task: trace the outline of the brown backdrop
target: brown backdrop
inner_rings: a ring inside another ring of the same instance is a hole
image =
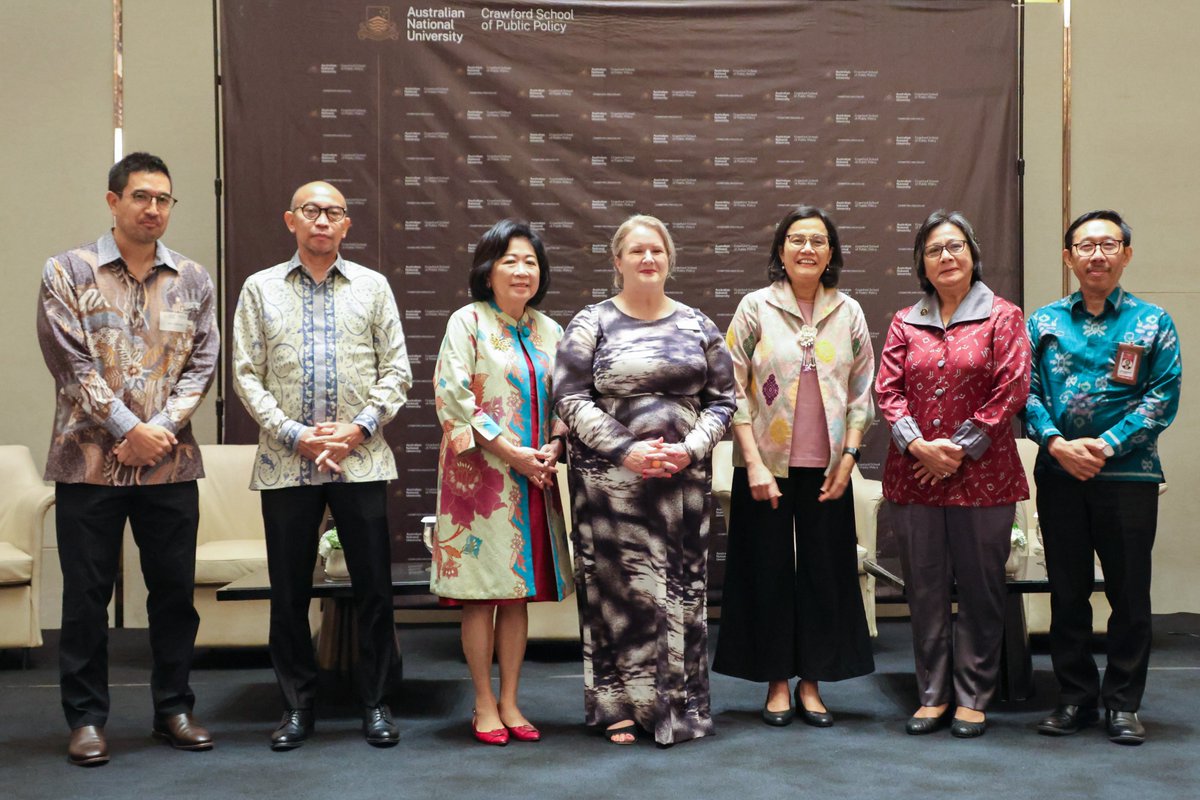
[[[763,285],[772,229],[788,208],[803,201],[827,208],[839,226],[846,262],[840,286],[863,304],[878,349],[893,312],[920,294],[910,260],[914,230],[937,207],[960,208],[976,226],[983,250],[986,280],[999,294],[1020,303],[1017,54],[1018,13],[1007,0],[683,2],[401,3],[378,5],[332,0],[223,0],[221,9],[226,219],[226,331],[245,276],[290,257],[295,247],[280,218],[296,185],[321,177],[340,186],[355,224],[342,253],[389,276],[401,307],[415,379],[409,402],[386,432],[402,471],[391,491],[395,557],[423,561],[419,519],[434,509],[438,434],[430,379],[447,315],[466,302],[469,250],[482,232],[506,215],[530,219],[544,235],[552,265],[552,286],[541,307],[565,325],[580,307],[608,296],[611,272],[606,245],[616,224],[634,211],[657,215],[670,226],[680,251],[671,293],[705,311],[724,330],[741,296]],[[229,391],[226,442],[254,442],[255,426]],[[862,467],[877,476],[888,432],[876,424]],[[720,585],[725,542],[718,524],[712,547],[712,583]]]

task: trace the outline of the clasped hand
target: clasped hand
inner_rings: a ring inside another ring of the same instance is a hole
[[[540,488],[547,488],[552,485],[557,466],[557,462],[562,452],[562,444],[558,439],[548,443],[539,449],[520,446],[514,448],[513,456],[509,459],[509,465],[526,478],[534,485]]]
[[[352,450],[364,441],[362,430],[357,424],[341,422],[323,422],[307,429],[301,434],[297,447],[298,452],[304,457],[314,462],[320,472],[327,471],[336,474],[343,473],[339,463],[346,458]]]
[[[963,448],[945,437],[929,441],[919,438],[910,443],[908,451],[917,461],[912,468],[921,485],[928,483],[932,485],[941,480],[947,479],[957,472],[961,465],[965,455]]]
[[[1061,437],[1055,437],[1047,447],[1048,451],[1071,476],[1081,481],[1088,480],[1096,476],[1105,465],[1107,458],[1104,452],[1105,443],[1098,438],[1084,437],[1068,441]]]
[[[157,463],[167,456],[177,444],[177,439],[171,432],[161,426],[147,423],[137,423],[113,449],[113,454],[121,465],[135,467],[149,466]]]
[[[662,436],[656,439],[638,442],[630,450],[621,465],[630,471],[640,474],[644,479],[669,478],[687,467],[691,462],[691,457],[681,443],[664,443]]]

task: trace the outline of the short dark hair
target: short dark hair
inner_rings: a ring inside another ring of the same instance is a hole
[[[790,211],[779,223],[776,228],[767,269],[768,280],[773,283],[788,278],[780,253],[787,236],[787,232],[794,223],[802,219],[817,218],[821,220],[827,231],[831,254],[830,261],[820,279],[820,283],[827,288],[837,287],[843,259],[839,236],[835,224],[825,211],[817,207],[809,205],[799,205]]]
[[[546,294],[550,283],[550,266],[542,240],[532,229],[528,222],[511,219],[505,219],[498,222],[485,232],[476,245],[469,280],[470,293],[476,301],[491,301],[494,297],[494,292],[489,284],[490,273],[495,262],[505,254],[513,237],[529,239],[537,258],[539,273],[539,284],[537,292],[527,301],[527,306],[537,306]]]
[[[1124,246],[1132,245],[1132,229],[1117,211],[1109,209],[1098,209],[1081,214],[1068,227],[1064,235],[1064,250],[1070,250],[1073,243],[1073,234],[1080,227],[1088,222],[1099,219],[1111,222],[1119,227],[1122,233]]]
[[[935,294],[935,288],[927,277],[924,261],[924,249],[930,233],[939,226],[948,223],[960,229],[965,236],[972,258],[973,265],[971,277],[971,286],[982,279],[982,262],[980,248],[972,226],[961,212],[938,209],[928,216],[917,232],[914,242],[913,252],[914,264],[921,289],[928,295]]]
[[[127,185],[129,177],[132,173],[139,172],[160,173],[171,179],[169,171],[165,163],[161,158],[145,152],[135,152],[127,155],[111,167],[108,176],[108,190],[118,195],[122,193]]]

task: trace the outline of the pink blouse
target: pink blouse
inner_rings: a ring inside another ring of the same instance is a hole
[[[886,460],[883,484],[884,497],[895,503],[935,506],[1000,506],[1028,498],[1028,485],[1016,448],[1011,419],[1024,408],[1030,381],[1030,348],[1020,309],[979,282],[973,285],[945,328],[935,294],[894,315],[882,354],[875,388],[881,413],[892,427],[892,440]],[[922,487],[912,473],[916,459],[905,451],[914,439],[947,438],[964,447],[967,455],[958,471],[949,479]]]

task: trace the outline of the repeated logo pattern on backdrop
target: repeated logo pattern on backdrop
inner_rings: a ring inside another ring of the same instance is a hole
[[[980,234],[987,281],[999,294],[1020,304],[1017,55],[1017,12],[1007,0],[611,3],[400,3],[381,5],[325,0],[223,0],[221,8],[226,220],[226,328],[245,276],[289,257],[295,247],[280,219],[294,187],[320,177],[342,188],[354,223],[342,253],[389,276],[401,308],[416,383],[407,406],[387,431],[402,471],[391,501],[396,559],[425,560],[419,519],[433,510],[438,429],[432,399],[433,364],[448,315],[466,302],[470,246],[494,221],[509,216],[530,219],[546,240],[554,283],[541,308],[565,325],[578,309],[611,294],[610,235],[634,211],[655,214],[670,226],[680,251],[671,293],[703,310],[724,330],[742,295],[763,285],[773,227],[790,206],[805,202],[827,207],[838,224],[846,254],[841,286],[863,304],[878,350],[892,313],[920,296],[911,256],[912,235],[928,212],[942,206],[963,209]],[[226,441],[254,441],[254,427],[237,402],[228,402]],[[887,432],[875,425],[862,467],[877,476]],[[723,538],[712,540],[713,582],[720,585]]]

